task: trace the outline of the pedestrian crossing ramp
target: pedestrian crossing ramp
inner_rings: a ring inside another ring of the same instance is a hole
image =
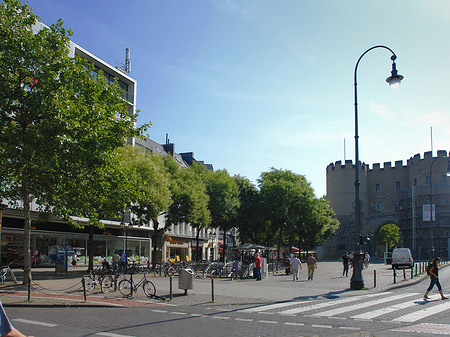
[[[344,319],[364,320],[373,321],[378,320],[385,321],[413,323],[434,315],[442,313],[450,309],[450,300],[442,301],[439,295],[432,295],[429,300],[424,300],[421,293],[402,293],[382,292],[380,293],[352,296],[338,299],[295,301],[276,303],[248,308],[240,310],[241,313],[246,313],[277,314],[289,316],[303,315],[308,317]]]

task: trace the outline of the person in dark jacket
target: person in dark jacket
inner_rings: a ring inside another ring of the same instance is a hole
[[[430,284],[426,291],[424,297],[423,296],[424,301],[429,299],[428,295],[431,290],[433,289],[434,285],[436,285],[441,296],[442,301],[448,298],[443,295],[443,294],[441,285],[439,281],[438,272],[438,265],[440,262],[440,258],[436,257],[433,261],[430,267],[427,271],[429,273],[430,277]]]

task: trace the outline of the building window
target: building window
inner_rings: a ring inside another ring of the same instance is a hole
[[[429,185],[430,183],[430,176],[426,176],[426,184]]]
[[[401,188],[401,182],[397,181],[396,184],[396,191],[399,192],[400,192]]]
[[[375,189],[376,193],[379,193],[381,189],[380,190],[380,185],[378,182],[375,186]]]
[[[417,178],[414,178],[414,186],[417,186]]]

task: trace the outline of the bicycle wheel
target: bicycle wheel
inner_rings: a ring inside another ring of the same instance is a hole
[[[114,291],[114,280],[112,276],[110,275],[106,275],[102,280],[100,284],[101,288],[101,290],[103,293],[107,293],[111,291]]]
[[[95,280],[90,277],[89,275],[84,275],[83,278],[85,286],[86,291],[92,291],[95,287]]]
[[[118,284],[118,287],[119,291],[123,296],[127,297],[131,296],[132,285],[130,281],[126,279],[122,279]]]
[[[156,294],[156,288],[152,282],[147,280],[143,284],[143,290],[147,297],[153,298]]]
[[[17,280],[15,275],[11,270],[10,273],[11,277],[16,284],[17,282]]]

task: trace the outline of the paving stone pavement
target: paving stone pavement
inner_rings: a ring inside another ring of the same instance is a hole
[[[71,268],[67,274],[55,275],[54,269],[37,268],[32,270],[33,280],[30,293],[30,301],[28,301],[28,289],[21,284],[22,270],[13,270],[19,281],[17,285],[10,281],[0,284],[0,297],[4,306],[153,306],[172,305],[183,306],[192,305],[259,304],[303,298],[347,296],[355,293],[350,288],[351,268],[349,272],[349,277],[342,277],[342,264],[338,261],[320,261],[314,276],[314,280],[308,281],[306,265],[303,265],[298,281],[293,281],[292,276],[281,273],[271,274],[260,282],[252,279],[237,280],[223,279],[193,279],[193,289],[188,290],[186,296],[184,290],[178,288],[178,277],[172,277],[172,299],[170,299],[170,277],[154,277],[150,273],[148,278],[155,284],[159,298],[149,299],[140,288],[132,299],[123,298],[118,291],[103,295],[99,287],[87,293],[87,301],[84,300],[81,279],[87,269],[81,265],[75,270]],[[411,279],[411,269],[405,270],[406,280],[402,270],[397,271],[397,277],[396,284],[393,283],[393,270],[388,266],[381,263],[371,263],[369,267],[363,270],[365,289],[356,292],[381,292],[394,287],[401,287],[417,283],[427,277],[425,273],[418,275]],[[134,275],[135,280],[140,280],[140,275]]]

